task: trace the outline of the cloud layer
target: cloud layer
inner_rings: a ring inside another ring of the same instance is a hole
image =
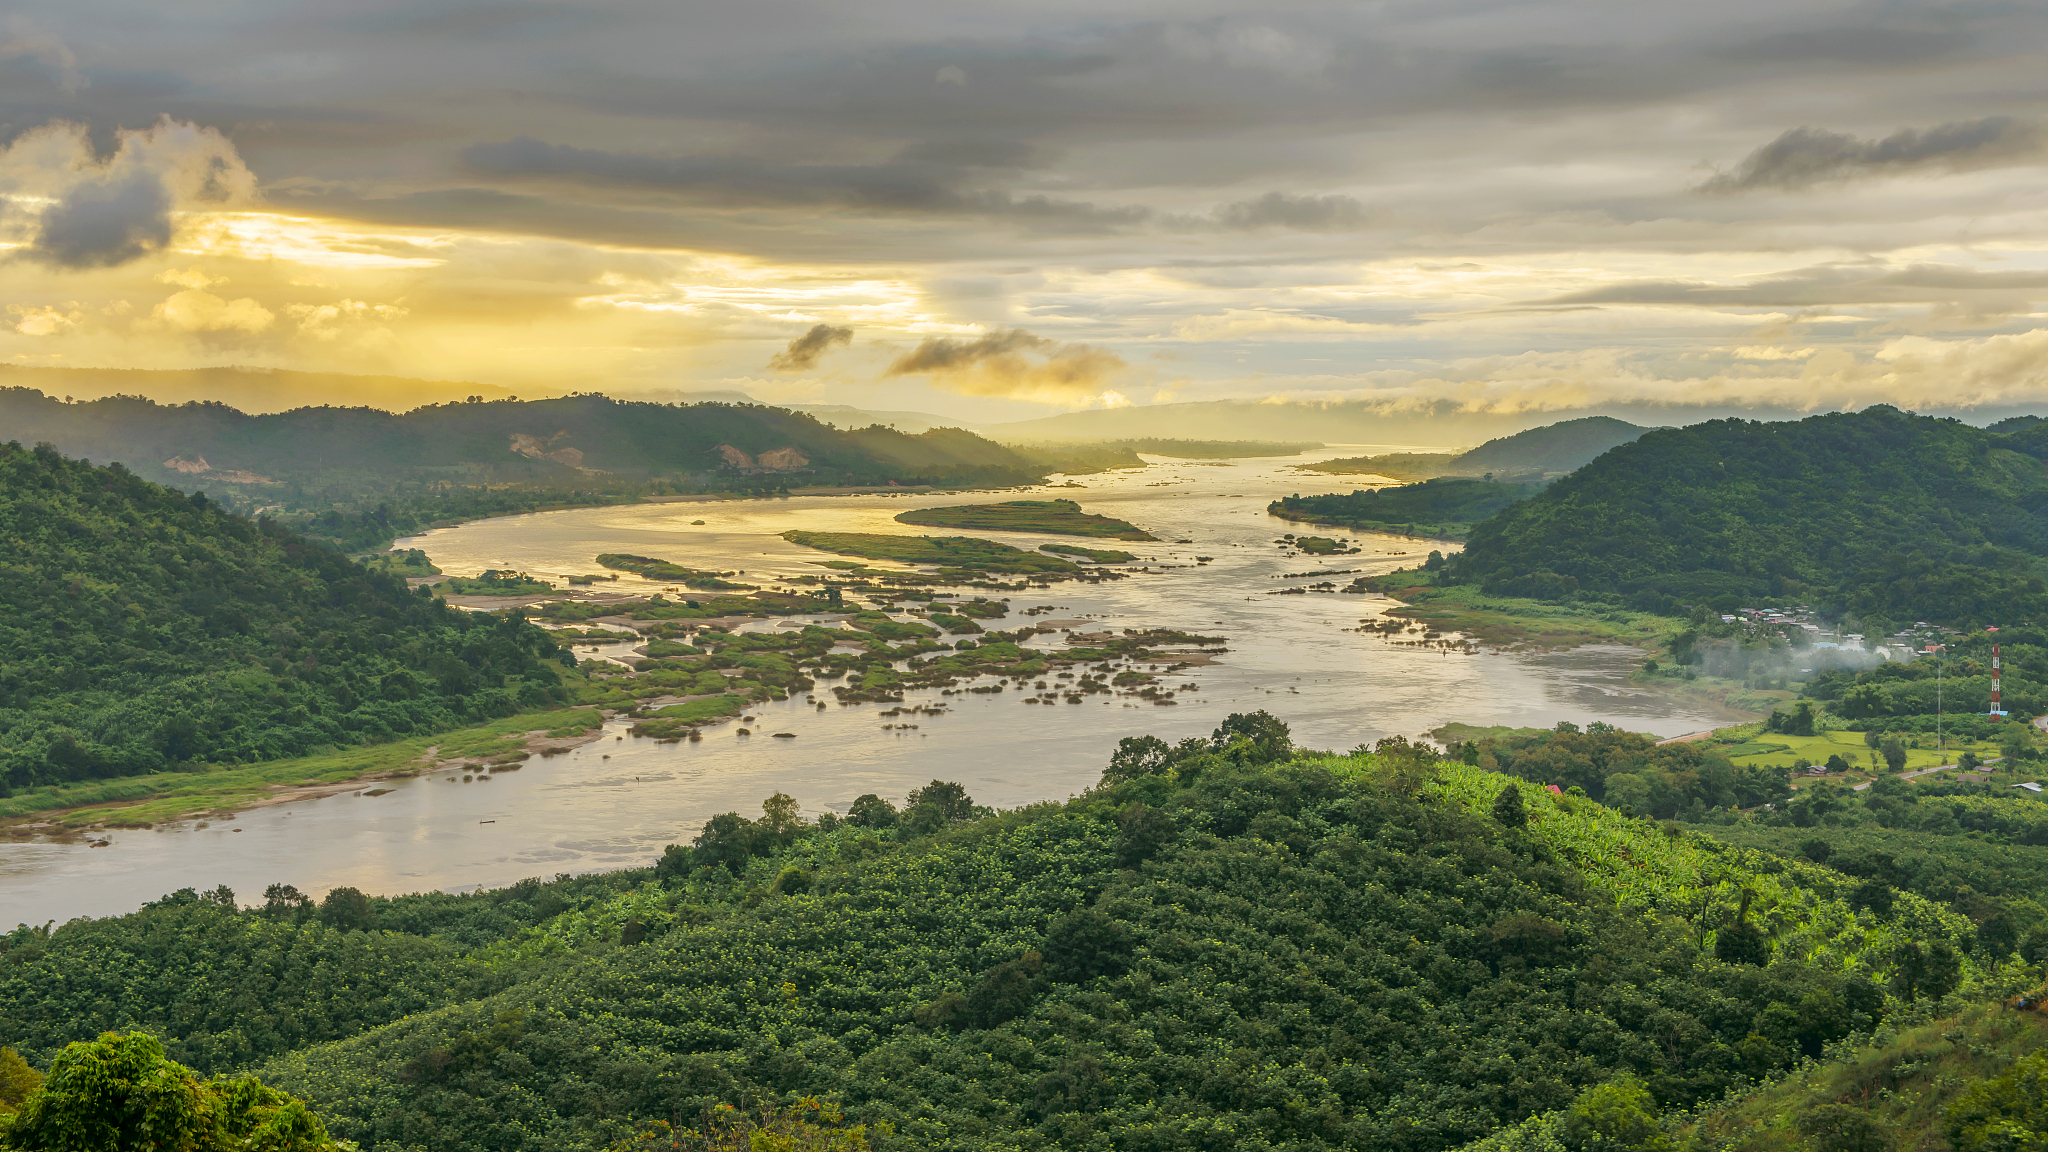
[[[1004,420],[1115,398],[1435,394],[1445,402],[1794,394],[1917,403],[1931,374],[1954,373],[1984,405],[2048,394],[2026,357],[2048,322],[2048,14],[2031,5],[1740,0],[1708,7],[1602,0],[1333,7],[1203,0],[1059,0],[1005,8],[900,0],[857,10],[816,0],[705,7],[638,0],[338,0],[280,19],[241,0],[171,15],[136,0],[19,0],[0,39],[0,361],[169,367],[235,364],[445,378],[522,391],[677,388]]]

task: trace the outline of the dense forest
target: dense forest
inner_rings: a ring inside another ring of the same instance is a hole
[[[990,814],[957,785],[937,781],[897,803],[873,795],[811,821],[779,794],[754,818],[729,812],[647,869],[473,894],[379,899],[341,888],[319,900],[277,887],[249,908],[232,893],[179,892],[134,915],[14,932],[0,954],[0,1037],[38,1065],[103,1029],[148,1029],[201,1074],[246,1069],[310,1105],[334,1135],[377,1151],[621,1148],[650,1122],[696,1118],[719,1106],[824,1099],[874,1148],[1455,1149],[1527,1119],[1588,1113],[1625,1088],[1647,1116],[1698,1106],[1941,998],[1984,973],[2010,942],[1906,890],[1875,912],[1848,906],[1856,882],[1804,858],[1741,849],[1491,772],[1396,739],[1340,757],[1294,749],[1285,725],[1261,713],[1232,717],[1207,740],[1125,739],[1096,789],[1073,800]],[[1598,755],[1598,740],[1552,752],[1550,768]]]
[[[1451,539],[1465,538],[1474,524],[1542,490],[1542,484],[1497,482],[1483,479],[1442,478],[1396,487],[1311,496],[1291,495],[1269,505],[1269,513],[1290,521],[1405,534],[1422,534]]]
[[[1727,420],[1653,431],[1604,455],[1479,525],[1446,570],[1447,579],[1504,595],[1615,604],[1677,615],[1683,604],[1712,603],[1723,611],[1748,601],[1803,601],[1870,621],[1993,623],[2048,620],[2048,469],[2048,436],[2031,427],[2006,435],[1880,406],[1780,423]]]
[[[559,698],[562,667],[574,661],[546,632],[519,620],[468,615],[276,525],[229,514],[207,499],[151,484],[118,465],[98,467],[65,458],[51,448],[0,445],[0,654],[0,789],[147,773],[199,762],[253,762],[502,716]]]

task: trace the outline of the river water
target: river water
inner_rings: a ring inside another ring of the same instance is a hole
[[[1093,783],[1123,735],[1204,736],[1229,712],[1266,709],[1288,722],[1299,745],[1341,751],[1391,735],[1418,736],[1446,722],[1540,726],[1600,720],[1669,737],[1717,722],[1696,706],[1631,685],[1632,649],[1596,646],[1555,653],[1417,647],[1358,628],[1395,604],[1377,597],[1345,594],[1269,595],[1278,589],[1352,577],[1287,577],[1322,570],[1377,572],[1418,563],[1430,542],[1364,533],[1327,532],[1364,550],[1351,556],[1290,555],[1274,541],[1297,527],[1266,515],[1266,503],[1289,492],[1338,490],[1351,482],[1294,471],[1300,457],[1208,463],[1153,459],[1148,467],[1008,495],[907,493],[648,505],[572,510],[476,522],[405,540],[455,575],[510,567],[548,578],[595,571],[598,552],[647,554],[698,568],[746,571],[749,583],[819,571],[820,553],[781,541],[785,529],[941,533],[892,521],[910,507],[1058,495],[1147,529],[1161,544],[1120,544],[1152,569],[1121,580],[1012,594],[1011,628],[1028,606],[1054,609],[1031,622],[1087,620],[1087,629],[1169,627],[1228,639],[1219,664],[1173,673],[1171,684],[1196,684],[1168,708],[1120,697],[1089,697],[1084,705],[1025,706],[1017,693],[946,696],[946,714],[880,719],[884,704],[818,709],[801,698],[754,707],[756,733],[794,732],[794,740],[737,736],[736,725],[707,729],[701,742],[663,743],[631,737],[614,721],[599,742],[472,784],[451,783],[447,773],[383,784],[385,796],[351,794],[254,810],[233,818],[109,832],[106,846],[48,841],[0,843],[0,924],[124,913],[175,888],[228,885],[248,904],[275,881],[318,895],[340,885],[384,894],[503,885],[527,877],[644,865],[720,811],[757,815],[762,798],[784,790],[814,814],[872,791],[893,800],[935,778],[961,781],[978,803],[1002,807],[1070,796]],[[1377,445],[1324,448],[1310,459],[1404,449]],[[1056,537],[977,532],[1029,549]],[[910,692],[904,706],[940,702],[936,692]],[[607,591],[657,588],[628,576]]]

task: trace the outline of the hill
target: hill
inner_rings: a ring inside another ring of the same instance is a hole
[[[562,666],[574,663],[544,631],[521,622],[464,614],[276,525],[231,515],[206,498],[150,484],[118,465],[101,468],[10,442],[0,451],[0,665],[0,790],[160,771],[203,762],[253,762],[306,752],[318,746],[359,744],[507,714],[559,698]]]
[[[1289,521],[1411,535],[1422,535],[1463,540],[1476,523],[1541,490],[1541,484],[1520,484],[1476,479],[1443,477],[1404,486],[1316,496],[1288,496],[1269,505],[1268,513]]]
[[[20,388],[83,401],[118,396],[146,398],[161,405],[174,406],[195,402],[225,404],[250,413],[272,413],[319,404],[344,407],[369,406],[398,412],[433,403],[458,402],[475,395],[490,400],[514,398],[507,389],[466,381],[439,381],[402,377],[313,372],[236,366],[165,370],[33,367],[0,363],[0,390]]]
[[[1447,454],[1399,453],[1323,461],[1300,466],[1305,470],[1342,474],[1374,474],[1396,479],[1426,479],[1439,476],[1493,476],[1500,478],[1544,479],[1574,470],[1613,447],[1635,440],[1649,429],[1610,417],[1596,416],[1566,421],[1491,440],[1468,452]]]
[[[1284,724],[1261,713],[1231,717],[1210,739],[1123,741],[1099,789],[1065,802],[988,815],[958,785],[935,781],[897,806],[864,796],[849,816],[805,820],[788,796],[770,797],[757,820],[726,813],[651,869],[473,894],[384,900],[341,889],[316,905],[288,891],[241,911],[232,893],[179,893],[134,916],[12,933],[0,955],[0,1027],[42,1061],[63,1041],[102,1027],[155,1026],[173,1053],[208,1072],[255,1066],[267,1082],[308,1100],[341,1139],[449,1149],[605,1149],[650,1122],[726,1105],[815,1094],[843,1108],[880,1150],[1058,1147],[1376,1148],[1444,1152],[1639,1079],[1653,1113],[1687,1109],[1861,1035],[1978,975],[1966,920],[1902,893],[1879,916],[1855,913],[1829,869],[1734,848],[1390,740],[1346,757],[1293,751]],[[1914,948],[1941,961],[1902,984],[1895,958]],[[308,972],[365,988],[358,997],[302,988]],[[1711,756],[1682,748],[1663,752],[1674,771],[1697,772]]]
[[[1991,623],[2048,618],[2048,490],[2048,434],[2029,429],[2007,436],[1879,405],[1855,414],[1835,413],[1782,424],[1731,420],[1653,431],[1604,455],[1475,527],[1465,552],[1450,561],[1446,579],[1499,594],[1617,604],[1670,613],[1683,603],[1729,611],[1745,603],[1799,601],[1862,618],[1869,633],[1888,631],[1883,622]]]
[[[187,487],[225,488],[287,503],[326,492],[364,495],[429,484],[519,484],[557,489],[620,487],[662,480],[683,486],[900,483],[1021,482],[1042,476],[1044,468],[978,436],[956,429],[935,429],[914,436],[878,426],[842,432],[805,415],[778,408],[714,403],[685,406],[619,402],[597,394],[526,402],[504,400],[434,404],[399,413],[370,408],[305,408],[254,416],[215,402],[168,406],[131,396],[68,404],[27,389],[0,389],[0,423],[22,440],[50,442],[67,454],[122,462],[142,476]]]

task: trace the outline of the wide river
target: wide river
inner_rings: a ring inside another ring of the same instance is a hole
[[[504,885],[522,878],[644,865],[720,811],[758,814],[761,799],[784,790],[815,814],[872,792],[894,800],[934,778],[961,781],[979,803],[1001,807],[1070,796],[1094,783],[1120,737],[1207,735],[1227,713],[1263,708],[1284,719],[1302,746],[1343,751],[1394,734],[1416,737],[1446,722],[1539,726],[1599,720],[1669,736],[1712,726],[1716,717],[1627,680],[1637,653],[1615,646],[1556,652],[1425,648],[1358,628],[1395,604],[1377,597],[1348,594],[1269,595],[1278,589],[1352,577],[1288,577],[1318,570],[1381,572],[1421,561],[1428,542],[1362,533],[1332,533],[1364,550],[1348,557],[1291,556],[1274,542],[1295,527],[1265,513],[1277,495],[1350,488],[1346,480],[1296,472],[1300,457],[1212,463],[1173,461],[1012,495],[907,493],[666,504],[565,511],[476,522],[407,540],[456,575],[509,566],[545,577],[595,571],[598,552],[639,553],[701,568],[745,570],[750,581],[818,571],[822,554],[780,540],[787,528],[917,533],[892,519],[911,507],[1055,495],[1136,524],[1170,543],[1127,545],[1153,567],[1127,579],[1014,594],[1006,628],[1027,622],[1017,610],[1051,605],[1041,621],[1088,621],[1088,628],[1171,627],[1227,639],[1219,664],[1174,673],[1169,684],[1199,684],[1170,707],[1096,696],[1079,706],[1024,706],[1019,693],[947,696],[948,713],[910,717],[914,730],[876,714],[891,705],[817,708],[801,699],[755,707],[756,732],[795,732],[796,740],[739,737],[733,725],[708,729],[701,743],[661,743],[631,737],[614,721],[601,741],[477,784],[451,786],[441,774],[393,783],[385,796],[346,795],[257,809],[232,818],[109,833],[110,844],[22,840],[0,844],[0,924],[124,913],[175,888],[228,885],[248,904],[276,881],[319,895],[344,884],[380,894]],[[1325,448],[1310,459],[1399,449],[1400,445]],[[978,533],[1031,549],[1054,537]],[[907,694],[904,706],[940,701],[928,692]],[[606,589],[653,588],[630,577]]]

